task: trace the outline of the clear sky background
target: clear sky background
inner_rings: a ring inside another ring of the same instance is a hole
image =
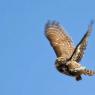
[[[88,25],[92,19],[95,19],[95,0],[1,0],[0,3],[0,95],[95,95],[95,76],[92,77],[84,76],[82,81],[77,82],[74,78],[63,75],[58,72],[55,68],[54,63],[56,58],[55,54],[48,41],[45,37],[44,34],[44,29],[45,23],[49,20],[54,20],[58,21],[63,25],[64,25],[66,31],[71,35],[75,45],[78,43],[86,31],[88,27]],[[81,63],[85,65],[89,68],[95,70],[95,25],[94,25],[92,34],[91,34],[87,48],[85,56],[81,62]]]

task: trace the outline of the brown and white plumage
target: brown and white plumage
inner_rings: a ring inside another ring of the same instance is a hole
[[[84,53],[84,49],[85,50],[87,45],[88,39],[92,31],[92,28],[93,22],[92,20],[89,26],[88,25],[88,30],[87,31],[81,40],[76,47],[72,55],[71,59],[75,61],[80,62],[81,58],[82,59]]]
[[[56,67],[60,72],[70,76],[75,76],[76,78],[76,80],[80,80],[82,79],[81,76],[82,74],[86,75],[90,75],[90,76],[94,74],[95,74],[95,72],[91,70],[86,69],[86,68],[79,63],[83,56],[84,52],[85,49],[87,45],[88,39],[89,36],[92,31],[92,26],[93,22],[91,22],[91,24],[89,26],[88,30],[81,40],[75,48],[74,47],[72,43],[71,39],[65,32],[64,28],[61,26],[60,26],[58,22],[54,21],[52,22],[48,22],[46,25],[45,30],[45,34],[50,43],[54,50],[56,54],[57,58],[55,63]]]
[[[55,22],[50,23],[49,21],[46,25],[45,34],[48,39],[50,42],[50,43],[54,50],[57,56],[58,57],[62,57],[66,59],[70,58],[74,50],[74,48],[72,44],[72,42],[70,38],[71,37],[68,37],[66,33],[65,33],[63,28],[58,24],[60,23],[58,23],[54,21]]]

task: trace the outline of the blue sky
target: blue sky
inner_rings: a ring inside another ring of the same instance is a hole
[[[54,20],[58,21],[63,25],[64,25],[66,31],[71,35],[73,40],[74,40],[75,46],[79,41],[83,35],[86,31],[88,27],[88,25],[92,19],[95,19],[95,0],[1,0],[0,3],[0,95],[84,95],[82,94],[88,95],[92,94],[91,95],[95,94],[95,90],[94,92],[95,86],[95,76],[91,77],[85,76],[83,76],[83,80],[79,82],[76,82],[73,78],[60,74],[55,68],[54,64],[56,57],[54,52],[44,35],[44,29],[45,23],[49,20]],[[83,64],[90,68],[95,70],[95,52],[94,54],[95,48],[95,26],[94,24],[93,31],[93,32],[90,37],[85,56],[81,62]]]

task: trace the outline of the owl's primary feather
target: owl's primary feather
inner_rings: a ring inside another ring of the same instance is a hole
[[[81,40],[75,48],[74,47],[72,43],[71,39],[65,32],[64,28],[61,26],[60,26],[58,22],[52,21],[54,22],[48,22],[46,25],[45,30],[45,34],[54,50],[56,54],[57,58],[55,64],[58,71],[62,73],[70,76],[74,76],[76,79],[77,80],[81,80],[82,78],[81,76],[82,74],[91,76],[95,74],[95,72],[91,70],[87,69],[79,63],[82,58],[87,45],[88,39],[89,36],[92,31],[92,27],[93,23],[92,21],[91,24],[89,26],[88,30]]]
[[[74,46],[73,48],[72,42],[69,36],[65,33],[63,28],[56,22],[55,21],[53,22],[49,22],[46,24],[45,33],[46,36],[50,42],[50,43],[54,50],[57,56],[57,57],[61,57],[65,59],[63,60],[69,59],[71,56],[74,50]]]
[[[80,62],[83,56],[84,52],[84,50],[85,50],[87,45],[88,39],[92,31],[93,20],[92,22],[91,20],[90,26],[89,24],[88,29],[87,31],[79,43],[76,47],[71,57],[72,60],[78,62]]]

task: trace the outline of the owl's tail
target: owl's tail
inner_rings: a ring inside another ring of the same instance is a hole
[[[95,75],[95,71],[87,69],[86,68],[83,72],[84,75],[89,75],[90,76]]]

